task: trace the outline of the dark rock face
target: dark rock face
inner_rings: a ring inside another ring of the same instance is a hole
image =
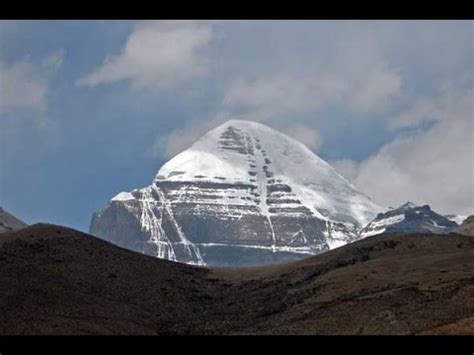
[[[118,245],[128,249],[165,259],[193,264],[203,264],[199,251],[187,238],[178,224],[172,209],[164,198],[163,193],[158,194],[156,189],[149,187],[135,193],[136,199],[125,201],[113,201],[102,211],[94,214],[91,223],[90,229],[93,234],[103,236],[103,239],[108,240]]]
[[[107,233],[116,236],[114,243],[119,246],[132,250],[139,251],[148,254],[155,252],[153,245],[149,244],[147,235],[141,231],[141,226],[131,210],[126,208],[120,203],[111,203],[107,209],[102,213],[94,213],[91,222],[91,226],[90,228],[95,230],[99,233],[107,231]],[[138,212],[138,205],[136,209]]]
[[[266,264],[296,260],[325,251],[329,250],[323,232],[326,224],[302,209],[302,216],[287,216],[284,211],[275,211],[270,220],[263,216],[256,206],[227,205],[223,208],[192,201],[203,197],[192,194],[195,184],[171,184],[158,182],[154,185],[134,193],[136,199],[125,201],[113,201],[104,209],[93,216],[90,228],[91,234],[99,236],[124,248],[170,260],[199,265],[236,266]],[[179,190],[184,196],[183,190],[189,190],[188,202],[171,203],[172,194]],[[210,187],[215,191],[230,189],[226,184],[214,184]]]
[[[252,123],[233,122],[215,129],[189,149],[174,158],[163,166],[150,186],[115,196],[104,209],[93,215],[89,233],[129,249],[170,260],[199,265],[220,266],[232,266],[255,265],[295,260],[329,250],[333,241],[337,240],[339,245],[355,240],[362,224],[353,216],[373,217],[378,207],[348,183],[327,164],[299,143],[267,127]],[[352,205],[361,207],[355,212],[346,207]]]
[[[442,234],[447,233],[457,227],[456,223],[437,213],[431,210],[430,206],[426,205],[422,206],[417,206],[412,203],[408,202],[398,208],[382,213],[378,214],[376,218],[360,231],[360,236],[365,237],[379,234],[392,233],[431,233]]]

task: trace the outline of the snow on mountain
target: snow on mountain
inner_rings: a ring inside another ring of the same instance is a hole
[[[134,196],[129,192],[121,192],[115,196],[110,200],[112,201],[125,201],[134,199]]]
[[[457,226],[456,222],[434,212],[428,205],[418,206],[411,202],[407,202],[399,207],[380,214],[359,232],[359,236],[362,238],[385,233],[407,233],[420,232],[447,233]]]
[[[302,144],[275,130],[256,122],[232,120],[210,131],[185,151],[179,154],[163,165],[149,187],[121,193],[114,197],[104,209],[93,216],[91,223],[91,233],[126,247],[167,259],[204,265],[249,265],[288,260],[314,254],[343,245],[360,237],[357,232],[383,210],[355,188],[328,164]]]
[[[265,179],[288,183],[294,189],[294,193],[317,217],[324,217],[324,213],[333,213],[346,214],[354,218],[362,225],[368,224],[375,212],[382,210],[361,193],[326,162],[316,155],[303,144],[277,131],[257,122],[232,120],[211,131],[199,140],[189,149],[183,152],[165,164],[158,172],[156,180],[179,181],[197,181],[237,183],[251,183],[257,180],[264,183]],[[262,172],[262,176],[254,175]],[[266,188],[263,183],[261,189]],[[265,169],[270,169],[266,174]]]
[[[466,215],[459,215],[447,214],[449,215],[444,215],[444,217],[458,224],[458,225],[462,225],[462,223],[470,216]]]
[[[453,232],[466,235],[474,236],[474,215],[471,215],[464,219],[461,225],[454,229]]]

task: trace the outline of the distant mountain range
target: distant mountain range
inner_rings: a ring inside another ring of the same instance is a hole
[[[93,215],[90,226],[90,233],[125,248],[163,259],[203,266],[251,266],[287,262],[306,258],[370,236],[393,233],[425,233],[446,234],[458,227],[464,219],[470,223],[457,230],[468,234],[472,220],[463,216],[438,214],[427,205],[420,206],[408,202],[397,208],[382,208],[374,203],[304,145],[275,130],[256,122],[232,120],[210,131],[189,148],[163,165],[150,186],[118,194],[100,211]],[[25,228],[26,224],[0,207],[0,233]]]
[[[418,206],[411,202],[408,202],[399,207],[377,215],[378,216],[360,231],[360,237],[363,238],[374,235],[386,233],[411,233],[424,232],[442,234],[449,232],[458,226],[457,223],[431,210],[429,205]]]

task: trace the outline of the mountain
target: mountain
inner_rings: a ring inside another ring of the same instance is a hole
[[[313,257],[294,263],[252,268],[205,268],[171,262],[133,252],[69,228],[54,225],[38,224],[13,232],[0,234],[0,335],[116,334],[133,335],[172,334],[474,334],[474,238],[453,233],[448,237],[431,234],[389,235],[370,237]]]
[[[460,225],[464,222],[463,221],[467,219],[469,217],[466,215],[459,215],[447,214],[449,215],[444,215],[444,217],[454,222],[455,222],[459,225]]]
[[[399,207],[377,215],[377,217],[361,230],[359,234],[361,238],[386,233],[416,233],[423,232],[443,234],[449,232],[458,226],[457,223],[431,210],[429,205],[418,206],[411,202],[408,202]]]
[[[453,232],[460,234],[472,236],[474,236],[474,215],[470,215],[472,216],[467,217],[461,225],[453,230]]]
[[[358,239],[358,230],[368,223],[382,209],[360,192],[329,165],[302,144],[275,130],[256,122],[232,120],[210,131],[189,148],[163,165],[150,186],[118,194],[100,211],[92,216],[90,233],[123,247],[165,259],[199,265],[241,266],[289,261],[320,253]]]
[[[28,225],[11,214],[9,213],[1,207],[0,208],[0,233],[17,230],[27,226]]]

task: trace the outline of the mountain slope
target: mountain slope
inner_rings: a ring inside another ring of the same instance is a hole
[[[268,267],[210,269],[170,262],[128,251],[101,240],[68,228],[43,224],[0,235],[0,334],[422,334],[474,334],[474,238],[455,234],[447,236],[417,234],[411,235],[386,235],[367,238],[329,252],[294,263]]]
[[[253,265],[293,260],[322,252],[357,239],[357,231],[382,210],[335,171],[332,167],[309,150],[306,146],[283,134],[256,122],[232,120],[210,131],[189,148],[163,165],[150,186],[128,192],[123,192],[114,197],[106,207],[92,217],[90,233],[125,247],[157,257],[199,265]]]
[[[6,211],[1,207],[0,208],[0,233],[18,230],[28,225],[11,214]]]
[[[463,221],[467,219],[469,217],[466,215],[458,215],[448,214],[443,216],[450,220],[457,223],[457,225],[461,225],[463,222]]]
[[[457,227],[457,223],[431,210],[428,205],[418,206],[410,202],[408,202],[399,207],[380,214],[359,232],[361,238],[384,233],[424,233],[428,232],[441,234],[450,232],[452,229]]]
[[[470,215],[472,216],[467,217],[461,225],[453,230],[453,232],[460,234],[472,236],[474,236],[474,215]]]

